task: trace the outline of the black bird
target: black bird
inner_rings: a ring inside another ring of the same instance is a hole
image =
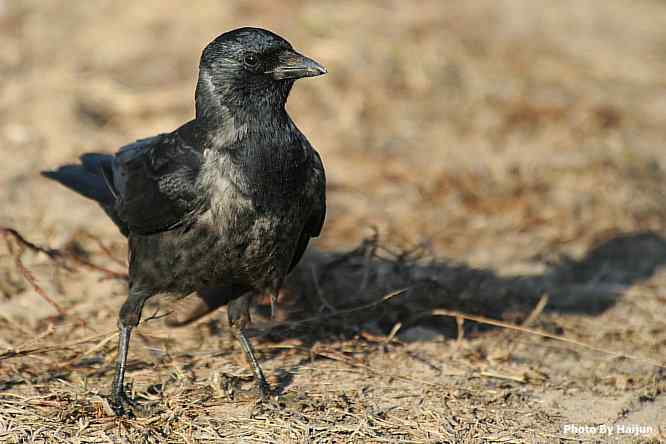
[[[325,74],[327,70],[315,61],[296,52],[285,39],[267,30],[255,28],[240,28],[220,35],[205,48],[201,57],[195,95],[196,117],[175,131],[140,140],[121,148],[115,155],[92,153],[81,155],[81,164],[64,166],[42,174],[99,203],[129,241],[129,284],[128,297],[119,312],[119,349],[110,403],[117,415],[129,414],[136,405],[125,393],[123,382],[131,331],[139,322],[143,305],[148,298],[163,293],[182,295],[199,292],[211,307],[228,304],[228,317],[256,378],[262,399],[272,394],[243,329],[250,321],[249,310],[254,294],[270,294],[273,306],[285,277],[300,260],[311,238],[319,235],[325,218],[325,175],[320,157],[286,112],[285,104],[295,79]]]

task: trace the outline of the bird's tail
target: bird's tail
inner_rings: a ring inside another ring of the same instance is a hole
[[[53,171],[42,171],[41,174],[46,177],[56,181],[78,193],[88,198],[96,201],[103,206],[113,206],[115,199],[112,189],[108,185],[104,177],[112,169],[113,156],[95,153],[89,153],[81,156],[81,164],[70,164],[62,166]]]
[[[64,165],[53,171],[41,171],[43,176],[58,182],[83,196],[98,202],[125,236],[128,229],[118,216],[115,207],[116,196],[112,181],[113,173],[113,156],[108,154],[88,153],[80,157],[81,163]]]

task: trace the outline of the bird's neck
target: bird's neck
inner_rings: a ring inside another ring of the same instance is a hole
[[[239,94],[238,91],[222,91],[213,85],[208,75],[204,72],[200,76],[197,86],[195,101],[196,107],[196,121],[207,128],[207,132],[210,136],[210,141],[213,146],[221,148],[242,140],[247,137],[253,137],[270,139],[271,135],[293,125],[285,109],[285,104],[291,85],[285,85],[284,90],[276,91],[269,91],[264,94],[254,93]]]
[[[202,67],[199,72],[199,77],[195,94],[196,120],[210,129],[217,129],[225,133],[243,132],[242,127],[246,126],[255,130],[286,125],[290,122],[285,107],[293,82],[281,82],[268,85],[264,84],[260,88],[250,82],[244,83],[232,78],[223,83],[215,83],[207,69]]]
[[[207,135],[207,146],[214,149],[224,149],[236,143],[243,141],[250,141],[264,145],[272,145],[276,135],[288,134],[288,129],[294,126],[284,107],[270,111],[255,107],[245,108],[238,108],[232,105],[221,105],[216,112],[211,114],[197,115],[197,125],[206,130],[201,133]]]

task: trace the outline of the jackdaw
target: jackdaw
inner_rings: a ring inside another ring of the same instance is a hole
[[[81,155],[80,164],[64,166],[42,174],[97,202],[128,239],[129,251],[129,269],[128,296],[119,313],[119,343],[117,363],[111,391],[111,406],[117,415],[129,414],[137,404],[126,395],[123,382],[131,331],[139,322],[143,305],[148,298],[163,293],[182,295],[199,292],[211,307],[228,304],[228,318],[255,376],[262,400],[271,395],[271,391],[244,331],[250,320],[249,309],[256,294],[271,294],[272,309],[286,276],[300,260],[311,238],[319,235],[325,218],[325,173],[320,157],[286,112],[285,105],[295,79],[320,75],[328,72],[319,63],[296,52],[285,39],[267,30],[247,27],[223,33],[206,46],[201,57],[195,95],[196,117],[174,131],[139,140],[121,148],[115,155],[92,153]]]

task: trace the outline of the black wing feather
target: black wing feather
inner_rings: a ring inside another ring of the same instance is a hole
[[[200,172],[203,160],[202,153],[188,145],[175,133],[158,136],[148,143],[143,142],[134,149],[130,147],[118,153],[114,167],[114,187],[119,196],[116,206],[119,215],[127,224],[131,233],[144,234],[151,234],[175,228],[190,220],[189,216],[197,212],[203,202],[203,195],[197,187],[197,178]]]
[[[306,222],[297,244],[293,258],[288,271],[289,273],[298,264],[307,248],[310,239],[314,237],[318,237],[321,232],[324,222],[326,214],[326,205],[325,188],[326,180],[323,165],[317,152],[313,148],[314,156],[314,162],[313,164],[315,201],[309,217]]]
[[[326,214],[326,180],[324,167],[319,155],[313,148],[314,158],[314,166],[313,164],[316,199],[316,202],[304,230],[307,233],[312,237],[317,237],[321,232],[324,222]]]

